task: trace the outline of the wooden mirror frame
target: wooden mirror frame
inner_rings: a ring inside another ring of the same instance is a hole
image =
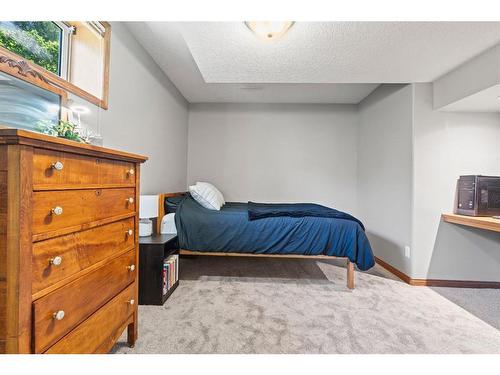
[[[103,109],[108,109],[109,85],[110,44],[111,40],[111,25],[107,22],[99,21],[105,29],[104,38],[104,53],[102,98],[99,98],[73,84],[65,79],[18,55],[0,46],[0,71],[4,72],[15,77],[31,83],[37,86],[61,95],[61,100],[62,104],[66,104],[68,92],[74,94]]]
[[[60,87],[52,85],[45,77],[36,70],[34,70],[30,64],[23,60],[15,60],[15,58],[10,58],[0,55],[0,72],[2,72],[41,88],[56,94],[60,96],[60,114],[59,119],[66,121],[68,120],[68,113],[67,109],[68,99],[68,93]],[[0,127],[4,127],[6,126],[0,123]]]

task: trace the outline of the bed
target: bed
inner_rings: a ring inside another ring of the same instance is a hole
[[[349,289],[354,289],[354,263],[361,270],[366,270],[374,266],[374,257],[368,240],[361,223],[355,221],[323,217],[269,217],[257,220],[249,220],[248,203],[228,202],[218,211],[210,210],[201,206],[187,193],[168,193],[159,195],[159,209],[158,232],[160,232],[160,224],[164,214],[175,213],[175,225],[177,230],[181,255],[248,256],[294,258],[327,258],[338,257],[347,258],[347,285]]]

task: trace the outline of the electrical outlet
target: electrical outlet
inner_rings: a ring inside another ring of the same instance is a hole
[[[404,250],[404,254],[406,258],[410,258],[411,254],[411,251],[410,246],[405,246]]]

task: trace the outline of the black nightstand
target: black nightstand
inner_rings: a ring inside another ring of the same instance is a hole
[[[169,289],[165,295],[163,293],[163,266],[164,260],[173,254],[178,254],[178,244],[177,235],[169,234],[165,234],[157,235],[153,234],[152,236],[144,237],[139,237],[140,252],[139,257],[139,304],[146,305],[163,305],[168,298],[177,287],[179,282],[178,281]]]

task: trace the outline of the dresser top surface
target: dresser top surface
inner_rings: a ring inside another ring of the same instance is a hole
[[[148,158],[145,156],[107,148],[73,141],[30,131],[5,127],[0,125],[0,144],[23,144],[37,147],[46,148],[63,151],[103,156],[109,158],[126,160],[136,162],[145,162]]]

